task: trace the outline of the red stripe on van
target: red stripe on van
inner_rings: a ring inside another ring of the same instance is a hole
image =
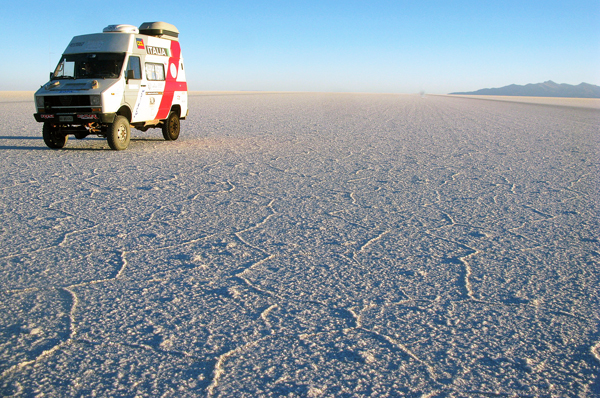
[[[170,70],[171,64],[174,64],[177,68],[178,74],[179,76],[179,68],[181,53],[180,44],[176,41],[171,41],[171,56],[165,72],[166,74],[166,78],[165,87],[158,112],[155,118],[161,120],[167,118],[171,109],[175,91],[187,91],[187,82],[179,82],[171,75]]]

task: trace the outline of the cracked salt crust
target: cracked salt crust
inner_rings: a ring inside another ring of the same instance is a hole
[[[190,115],[177,142],[161,142],[151,133],[135,132],[129,151],[113,153],[102,139],[71,140],[63,151],[45,149],[38,124],[31,119],[31,101],[0,101],[4,124],[0,140],[0,295],[0,395],[32,396],[39,390],[53,396],[462,396],[485,395],[528,396],[597,396],[600,372],[598,323],[599,275],[597,133],[600,114],[595,110],[432,96],[264,93],[209,95],[190,95]]]

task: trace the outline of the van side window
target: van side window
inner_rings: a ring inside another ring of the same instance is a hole
[[[136,56],[130,56],[128,61],[127,70],[127,71],[132,70],[134,75],[133,79],[141,79],[141,67],[140,58]]]
[[[164,66],[163,64],[153,63],[146,63],[145,66],[146,78],[150,81],[165,81]]]

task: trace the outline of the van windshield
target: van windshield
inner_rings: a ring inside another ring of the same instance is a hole
[[[67,54],[62,57],[53,74],[52,79],[62,79],[99,78],[103,79],[108,78],[118,78],[121,72],[125,57],[125,53],[84,53],[82,54]]]

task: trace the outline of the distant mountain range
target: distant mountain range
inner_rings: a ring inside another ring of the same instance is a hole
[[[584,83],[578,85],[558,84],[552,81],[547,81],[543,83],[522,85],[511,85],[499,88],[488,88],[479,90],[472,92],[455,92],[449,94],[460,95],[485,95],[510,96],[554,97],[587,98],[600,98],[600,86]]]

